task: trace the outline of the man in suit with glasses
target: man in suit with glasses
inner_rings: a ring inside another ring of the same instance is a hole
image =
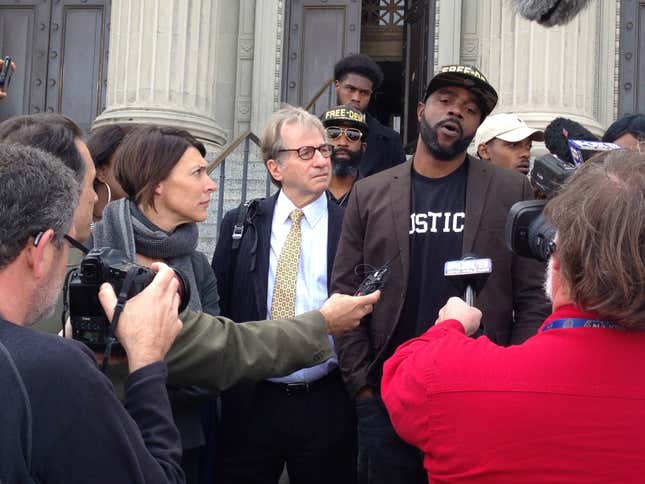
[[[241,207],[225,215],[212,266],[217,276],[222,314],[238,321],[286,318],[317,308],[327,299],[331,272],[342,223],[343,209],[325,196],[332,174],[330,158],[333,148],[327,141],[324,129],[319,119],[300,108],[288,106],[273,114],[261,137],[263,160],[274,183],[280,188],[276,194],[251,206],[242,221],[242,233],[238,252],[232,257],[232,235]],[[335,356],[313,367],[299,370],[283,378],[268,379],[254,385],[241,385],[223,395],[222,428],[218,460],[218,483],[277,483],[286,463],[291,483],[355,483],[356,469],[355,423],[352,405],[346,393]]]

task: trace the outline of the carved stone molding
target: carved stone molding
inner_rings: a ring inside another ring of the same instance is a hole
[[[478,49],[479,39],[470,37],[472,38],[463,38],[462,41],[460,57],[462,61],[471,64],[476,64],[477,62],[479,51]]]
[[[254,40],[253,36],[247,36],[247,37],[239,39],[238,48],[238,55],[239,59],[253,59],[253,50]]]

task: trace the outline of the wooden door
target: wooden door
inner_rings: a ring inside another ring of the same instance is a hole
[[[645,113],[645,0],[623,0],[621,4],[620,39],[620,78],[619,101],[619,116],[635,113]]]
[[[0,0],[0,55],[9,55],[14,58],[18,68],[14,75],[5,100],[0,103],[0,120],[14,115],[44,112],[55,112],[64,114],[75,120],[83,129],[88,130],[94,118],[104,109],[107,77],[107,62],[110,8],[110,0]]]
[[[406,34],[404,46],[404,58],[406,63],[404,89],[403,138],[403,143],[407,153],[416,143],[418,132],[418,122],[416,112],[417,102],[421,100],[427,83],[433,74],[434,44],[435,0],[408,0],[406,7]]]
[[[288,5],[286,22],[283,88],[283,99],[292,105],[304,106],[311,100],[329,78],[333,77],[333,66],[341,58],[352,53],[359,53],[360,45],[360,26],[361,2],[357,0],[292,0]],[[336,102],[332,84],[321,96],[312,111],[319,115]]]

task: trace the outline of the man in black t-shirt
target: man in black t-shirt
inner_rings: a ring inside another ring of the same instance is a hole
[[[466,150],[482,120],[492,111],[497,101],[497,94],[481,72],[470,66],[445,66],[429,82],[423,101],[418,102],[419,136],[413,160],[357,182],[351,192],[332,274],[331,291],[345,293],[354,292],[362,280],[361,267],[378,267],[395,256],[388,279],[373,313],[357,330],[335,339],[341,367],[349,393],[355,399],[359,424],[359,439],[362,454],[367,456],[368,483],[427,483],[419,452],[401,441],[393,430],[380,400],[380,380],[383,364],[398,345],[424,332],[435,322],[439,310],[451,295],[462,296],[443,275],[444,263],[470,253],[493,260],[493,272],[478,297],[478,306],[482,311],[484,332],[494,342],[504,345],[521,342],[534,333],[549,311],[542,289],[544,265],[516,256],[505,248],[504,228],[508,210],[514,202],[532,197],[531,187],[526,177],[468,156]]]

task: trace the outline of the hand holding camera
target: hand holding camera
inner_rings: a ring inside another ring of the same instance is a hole
[[[154,263],[152,267],[158,272],[151,283],[137,295],[129,299],[122,312],[116,330],[116,335],[127,353],[130,373],[138,369],[155,362],[162,361],[177,336],[181,330],[182,324],[178,317],[178,310],[180,302],[179,290],[179,282],[173,270],[164,263]],[[102,283],[98,296],[101,304],[107,316],[111,321],[117,300],[113,287],[107,283]]]

